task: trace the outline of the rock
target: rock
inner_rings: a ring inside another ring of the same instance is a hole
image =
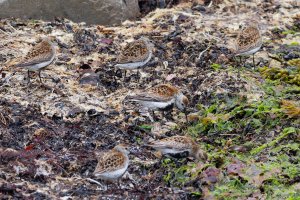
[[[138,4],[138,0],[63,0],[65,1],[57,0],[0,0],[0,18],[7,18],[11,17],[22,18],[30,18],[35,19],[52,20],[56,17],[60,17],[67,18],[73,21],[78,22],[85,22],[89,24],[94,24],[111,25],[118,24],[127,19],[133,18],[137,17],[140,13]]]
[[[159,8],[165,8],[167,5],[165,0],[158,0],[157,3]]]
[[[81,76],[80,81],[79,79],[79,84],[84,85],[89,85],[98,86],[100,82],[99,74],[96,73],[91,70],[85,70],[85,71]]]
[[[69,111],[67,115],[68,118],[74,118],[79,114],[83,112],[79,107],[76,107],[70,110]]]

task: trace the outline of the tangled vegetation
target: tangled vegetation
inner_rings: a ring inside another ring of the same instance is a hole
[[[52,22],[36,20],[0,19],[0,78],[0,196],[6,199],[126,199],[276,199],[300,200],[300,51],[299,42],[300,24],[299,5],[293,1],[241,1],[229,0],[225,1],[197,1],[180,4],[172,8],[154,10],[137,22],[126,21],[120,27],[109,27],[74,23],[66,19],[57,19]],[[132,105],[124,103],[125,96],[136,89],[147,89],[163,82],[178,86],[190,100],[188,122],[182,112],[175,109],[163,117],[156,113],[159,120],[154,123],[145,117]],[[35,80],[29,89],[25,83],[26,71],[15,71],[7,65],[10,61],[23,55],[35,42],[39,35],[54,35],[59,49],[56,62],[45,73],[45,84],[42,88]],[[120,142],[131,146],[130,162],[127,173],[117,185],[109,183],[106,191],[92,175],[97,163],[97,152],[111,149]],[[141,36],[150,38],[155,47],[153,57],[148,66],[140,71],[140,77],[130,72],[126,78],[115,72],[113,67],[121,46]],[[255,67],[250,57],[240,63],[232,55],[232,47],[241,23],[254,14],[260,14],[263,31],[263,46],[255,56]],[[148,141],[175,135],[190,135],[208,153],[208,160],[199,162],[189,157],[163,157],[144,145]]]

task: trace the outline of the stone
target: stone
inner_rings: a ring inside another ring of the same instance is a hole
[[[79,79],[79,84],[84,85],[89,85],[98,86],[100,82],[99,74],[96,73],[91,70],[86,70],[81,76],[80,81]]]
[[[56,17],[60,17],[69,19],[75,22],[85,22],[88,24],[115,25],[119,24],[123,21],[137,17],[140,13],[138,2],[138,0],[50,0],[0,0],[0,18],[6,18],[13,17],[18,18],[33,19],[52,20]]]

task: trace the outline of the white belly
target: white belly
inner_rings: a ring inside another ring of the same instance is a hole
[[[162,148],[164,149],[157,149],[163,154],[176,154],[181,153],[186,151],[183,150],[179,150],[167,148]]]
[[[246,56],[251,55],[257,52],[261,47],[260,45],[259,47],[257,47],[253,49],[246,52],[240,53],[236,55],[238,56]]]
[[[53,58],[51,60],[47,61],[37,64],[27,67],[28,70],[31,71],[37,71],[49,65],[53,62],[54,58],[54,55]]]
[[[137,69],[143,66],[149,62],[152,56],[152,52],[151,51],[148,57],[145,61],[130,63],[116,64],[115,67],[121,69],[128,69],[130,70]]]
[[[112,172],[107,172],[100,174],[95,174],[95,176],[103,180],[112,180],[117,179],[123,176],[123,175],[126,171],[127,170],[127,166],[123,168]]]
[[[174,100],[170,100],[172,101],[162,102],[157,102],[143,101],[139,101],[139,103],[143,106],[148,108],[149,109],[162,109],[167,107],[174,103]]]

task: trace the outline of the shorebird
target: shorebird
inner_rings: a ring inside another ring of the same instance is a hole
[[[143,37],[139,39],[127,44],[121,51],[121,53],[118,58],[118,62],[115,66],[115,68],[119,69],[123,69],[125,70],[124,77],[126,77],[126,70],[132,70],[137,69],[137,77],[138,75],[138,69],[139,69],[145,66],[150,60],[153,54],[152,52],[153,46],[153,45],[149,40],[148,38]]]
[[[173,155],[181,153],[188,152],[190,157],[191,156],[198,160],[207,160],[207,155],[193,139],[187,136],[174,136],[166,138],[160,140],[152,141],[145,145],[149,146],[159,151],[164,155],[168,154]]]
[[[55,48],[51,41],[47,38],[44,38],[43,40],[32,48],[30,50],[24,58],[17,64],[13,66],[17,67],[24,68],[28,70],[28,85],[30,82],[30,71],[38,71],[39,78],[41,83],[42,83],[41,76],[41,70],[42,70],[48,66],[54,61],[56,52],[55,53]]]
[[[261,48],[262,44],[262,38],[260,30],[258,21],[254,20],[248,20],[242,28],[239,33],[236,40],[236,49],[235,56],[245,56],[252,55],[253,57],[253,66],[255,66],[254,54]]]
[[[126,97],[127,100],[136,102],[142,106],[143,107],[148,109],[152,111],[154,116],[154,110],[159,110],[163,111],[167,110],[172,109],[174,105],[180,110],[184,111],[184,112],[187,118],[186,112],[186,108],[188,105],[189,101],[187,97],[177,88],[171,85],[167,84],[162,84],[151,88],[145,91],[141,91],[135,95],[131,96],[130,95]]]
[[[99,159],[98,158],[98,163],[96,167],[94,172],[94,176],[102,180],[113,182],[113,181],[117,180],[123,176],[127,169],[129,164],[129,156],[128,158],[129,151],[127,150],[127,146],[122,144],[116,146],[111,150],[110,151],[101,153]]]

